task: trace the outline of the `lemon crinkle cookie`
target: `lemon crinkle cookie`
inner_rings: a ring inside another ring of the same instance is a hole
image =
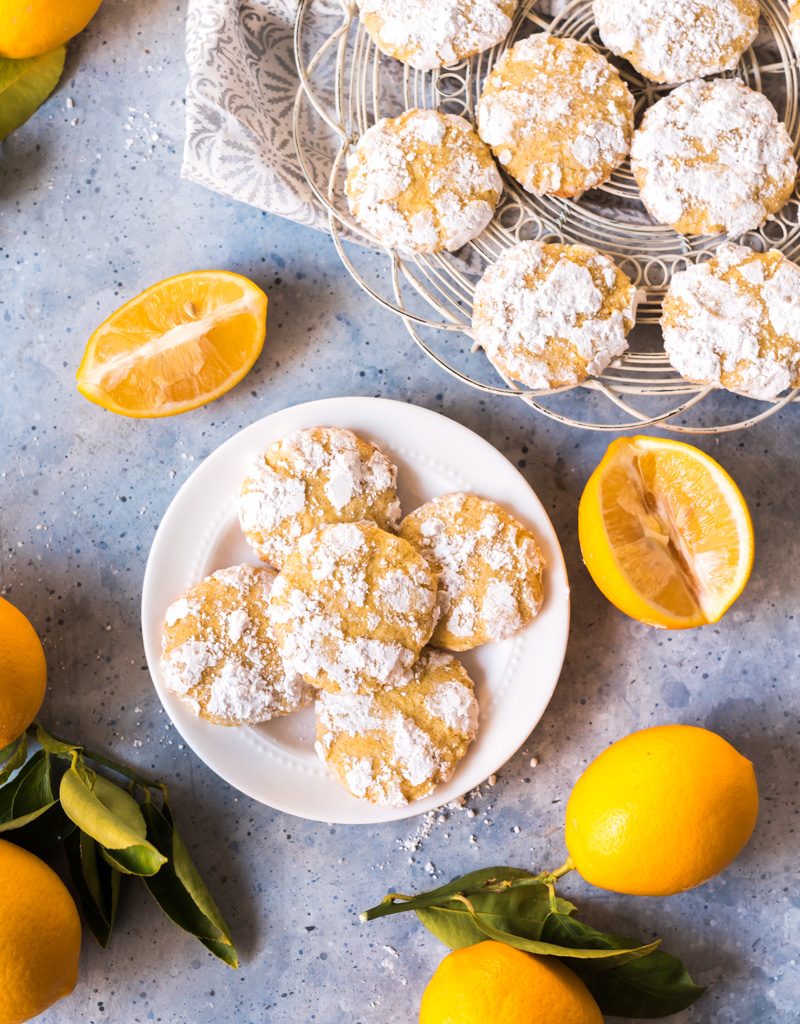
[[[443,250],[456,250],[481,233],[491,219],[503,185],[489,149],[463,118],[431,110],[413,109],[394,119],[383,119],[366,131],[359,141],[350,162],[345,189],[350,209],[356,219],[384,244],[408,252],[429,253]]]
[[[546,564],[533,535],[496,503],[466,493],[452,493],[429,501],[406,517],[401,525],[400,534],[426,558],[438,576],[440,616],[430,642],[435,646],[463,652],[487,641],[504,639],[526,624],[537,614],[543,599],[542,573]]]
[[[334,692],[367,692],[398,683],[430,638],[436,618],[436,578],[427,563],[405,540],[384,531],[372,522],[323,527],[304,536],[278,576],[271,595],[270,614],[280,650],[287,663],[313,685]]]
[[[699,79],[680,86],[648,109],[632,141],[632,166],[645,206],[655,219],[684,233],[709,235],[724,232],[737,236],[760,225],[766,218],[781,209],[793,191],[797,171],[791,139],[769,100],[736,80],[718,79],[707,81]]]
[[[674,274],[665,299],[662,322],[665,349],[672,365],[688,380],[738,391],[759,399],[775,399],[783,390],[800,386],[800,268],[775,249],[762,254],[743,246],[727,244],[721,246],[713,258]]]
[[[313,691],[299,676],[285,666],[272,635],[268,612],[269,596],[276,574],[271,568],[244,564],[218,571],[185,591],[167,610],[162,640],[161,672],[164,684],[198,716],[219,725],[230,726],[259,723],[304,707],[313,700]]]
[[[418,70],[429,71],[444,65],[451,65],[462,59],[483,51],[501,42],[509,32],[517,0],[398,0],[357,0],[362,21],[381,51],[406,63]]]
[[[504,168],[530,192],[539,195],[573,196],[604,182],[622,162],[629,151],[633,128],[634,99],[615,69],[593,48],[570,38],[559,38],[539,33],[517,43],[502,56],[488,77],[478,104],[478,131]]]
[[[452,655],[426,649],[400,685],[367,695],[321,693],[316,705],[317,734],[316,751],[341,783],[355,796],[385,806],[400,806],[427,795],[439,783],[448,779],[477,733],[478,709],[472,682],[464,669]]]
[[[796,53],[800,56],[800,0],[791,0],[790,5],[788,25],[791,40]]]
[[[301,537],[313,528],[330,523],[372,519],[385,529],[395,529],[399,522],[400,508],[396,493],[396,468],[376,446],[341,428],[316,427],[294,433],[273,444],[252,462],[241,490],[238,507],[241,526],[246,538],[260,559],[280,568]]]
[[[588,246],[524,241],[505,251],[487,270],[475,290],[472,325],[475,341],[484,349],[488,358],[501,372],[538,390],[578,384],[591,374],[599,374],[627,348],[626,336],[634,325],[638,290],[609,257]]]
[[[732,69],[758,33],[759,6],[756,0],[659,0],[594,0],[593,11],[602,41],[613,53],[626,59],[643,75],[656,82],[674,84]]]

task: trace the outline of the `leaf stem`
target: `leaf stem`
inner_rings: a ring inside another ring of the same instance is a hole
[[[122,764],[95,752],[80,744],[74,744],[70,741],[54,734],[47,733],[56,741],[80,750],[85,758],[102,765],[127,778],[143,788],[163,788],[162,784],[144,776]],[[37,728],[45,731],[39,723],[35,722],[26,731],[36,739]]]
[[[571,856],[570,855],[565,863],[558,869],[547,874],[554,880],[558,880],[569,872],[575,869],[575,865]]]

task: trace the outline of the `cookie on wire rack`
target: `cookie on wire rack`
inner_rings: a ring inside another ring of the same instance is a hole
[[[534,195],[574,196],[605,182],[628,154],[634,126],[634,99],[616,70],[593,48],[576,40],[539,33],[517,43],[500,58],[487,79],[478,104],[478,131],[506,171]]]
[[[486,271],[475,289],[472,324],[474,338],[498,371],[534,389],[545,390],[577,385],[591,375],[600,375],[612,360],[627,350],[626,336],[634,325],[638,292],[625,273],[607,256],[588,246],[524,241],[508,249]]]
[[[593,0],[593,12],[603,44],[615,54],[629,61],[642,75],[658,83],[675,84],[733,69],[758,34],[759,5],[756,0],[658,0]]]
[[[478,732],[478,705],[473,693],[473,682],[453,655],[426,649],[399,686],[368,695],[332,694],[322,692],[316,703],[317,740],[315,746],[319,757],[352,795],[383,806],[402,806],[431,792],[435,786],[449,778]]]
[[[734,237],[756,228],[783,207],[794,189],[798,169],[793,156],[793,142],[767,97],[732,79],[694,80],[679,87],[649,108],[634,135],[631,151],[632,168],[646,208],[659,223],[668,224],[680,233],[710,235],[726,232]]]
[[[410,253],[430,253],[443,250],[454,251],[481,233],[490,221],[503,188],[502,180],[489,150],[464,118],[431,110],[413,109],[394,119],[383,119],[366,131],[359,140],[350,160],[345,189],[349,207],[356,220],[385,245]]]
[[[727,243],[719,247],[714,257],[673,275],[663,306],[662,326],[665,350],[672,365],[686,378],[695,382],[736,391],[758,399],[774,400],[786,389],[800,387],[800,268],[775,249],[761,254],[747,247]]]
[[[382,52],[403,62],[420,71],[430,71],[443,66],[448,66],[497,45],[508,35],[518,0],[409,0],[357,0],[361,20],[378,48]]]

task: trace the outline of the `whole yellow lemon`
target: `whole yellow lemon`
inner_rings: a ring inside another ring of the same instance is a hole
[[[101,0],[0,0],[0,56],[14,59],[32,57],[48,52],[65,43],[85,28],[100,6]]]
[[[0,597],[0,750],[18,738],[35,718],[44,697],[46,682],[46,661],[40,640],[28,619],[8,601]]]
[[[81,936],[81,924],[74,900],[58,876],[39,858],[16,845],[0,839],[0,918],[3,930],[3,949],[0,958],[0,1024],[21,1024],[40,1014],[57,1000],[69,994],[76,984]]]
[[[603,1017],[595,1000],[577,975],[553,957],[531,955],[494,940],[488,940],[452,952],[442,961],[425,990],[420,1009],[419,1024],[554,1024],[603,1024]]]
[[[598,887],[632,895],[664,896],[690,889],[712,878],[730,864],[749,840],[755,826],[758,808],[758,790],[753,765],[718,734],[695,726],[673,725],[644,729],[614,743],[589,765],[573,789],[566,810],[566,844],[575,867],[586,881]]]

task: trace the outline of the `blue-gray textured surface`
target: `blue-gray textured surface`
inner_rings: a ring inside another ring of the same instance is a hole
[[[711,990],[695,1007],[673,1019],[684,1024],[779,1024],[800,1018],[798,955],[798,503],[800,499],[800,407],[785,411],[746,433],[699,440],[738,480],[753,512],[757,541],[755,571],[743,596],[719,626],[665,635],[627,620],[600,596],[580,563],[576,532],[577,505],[583,485],[609,438],[560,428],[511,401],[485,400],[440,373],[412,346],[401,324],[382,312],[350,281],[325,238],[179,181],[184,79],[181,5],[167,0],[107,0],[91,27],[70,46],[62,86],[33,120],[0,147],[0,386],[2,591],[30,617],[44,637],[50,683],[42,718],[52,729],[113,753],[168,781],[182,829],[238,940],[243,967],[232,972],[168,922],[138,883],[130,883],[108,952],[84,937],[78,988],[41,1018],[48,1023],[114,1021],[411,1024],[422,990],[445,949],[407,917],[360,925],[356,914],[390,890],[409,892],[430,886],[429,862],[442,879],[492,862],[553,867],[563,859],[562,820],[566,797],[581,768],[611,741],[639,727],[666,722],[699,723],[719,731],[756,763],[763,806],[754,839],[730,869],[699,890],[666,899],[639,899],[592,891],[573,874],[562,885],[592,924],[620,933],[660,937]],[[161,516],[182,482],[202,458],[241,427],[286,404],[347,393],[406,399],[444,412],[482,434],[520,467],[549,510],[564,550],[572,582],[573,622],[565,669],[550,708],[526,745],[469,804],[478,814],[456,811],[410,852],[402,844],[418,832],[419,819],[376,827],[333,827],[301,821],[237,796],[185,748],[161,711],[146,669],[139,630],[139,598],[146,555]],[[124,300],[168,275],[209,265],[240,271],[264,286],[270,298],[267,346],[254,371],[232,392],[208,407],[174,419],[138,422],[105,413],[78,396],[73,377],[90,331]]]

